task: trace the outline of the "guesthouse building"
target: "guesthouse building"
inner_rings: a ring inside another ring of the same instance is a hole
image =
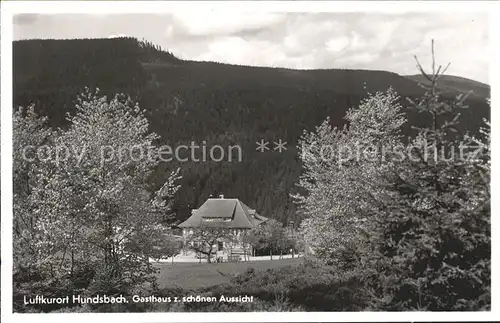
[[[255,209],[249,207],[237,198],[226,198],[222,195],[218,198],[210,198],[197,209],[193,209],[190,217],[177,226],[183,229],[182,230],[185,248],[184,253],[188,252],[196,241],[192,235],[204,236],[205,237],[214,234],[214,244],[212,245],[214,252],[213,256],[218,260],[227,261],[238,260],[247,255],[251,255],[253,251],[251,247],[244,243],[244,235],[250,230],[260,225],[265,222],[267,218],[258,214]]]

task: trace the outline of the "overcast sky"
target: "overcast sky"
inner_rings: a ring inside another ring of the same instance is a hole
[[[424,66],[429,66],[431,39],[435,39],[437,63],[444,65],[451,62],[448,73],[488,83],[489,56],[488,41],[488,17],[485,13],[453,14],[429,13],[386,14],[372,13],[269,13],[236,14],[222,16],[216,12],[193,13],[148,15],[144,14],[98,15],[87,14],[83,15],[68,14],[62,15],[19,15],[14,17],[14,39],[51,38],[101,38],[117,36],[130,36],[151,41],[172,52],[177,56],[184,59],[214,61],[245,65],[274,66],[303,69],[332,68],[372,69],[392,71],[404,75],[417,73],[413,55],[417,55]]]

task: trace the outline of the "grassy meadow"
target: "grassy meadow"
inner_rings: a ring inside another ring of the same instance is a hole
[[[158,278],[158,283],[160,288],[181,287],[184,289],[195,289],[209,287],[226,283],[229,283],[234,276],[244,273],[248,268],[252,268],[264,270],[284,267],[289,266],[297,266],[303,262],[303,258],[297,258],[293,259],[280,259],[269,261],[253,261],[233,263],[174,263],[174,266],[170,263],[156,263],[155,267],[159,269]]]

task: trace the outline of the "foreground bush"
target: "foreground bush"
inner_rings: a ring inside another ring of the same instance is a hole
[[[211,295],[219,297],[220,295],[229,296],[250,295],[262,302],[264,308],[270,307],[274,304],[289,308],[294,308],[305,311],[357,311],[362,310],[368,305],[368,299],[360,279],[354,275],[335,272],[332,267],[311,262],[295,267],[285,267],[277,269],[259,270],[250,269],[244,274],[237,277],[228,285],[212,288],[206,291]],[[188,311],[202,305],[199,304],[189,304]]]

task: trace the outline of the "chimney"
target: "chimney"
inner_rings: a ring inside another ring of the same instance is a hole
[[[222,194],[220,195],[219,196],[220,199],[224,199],[224,195]]]

